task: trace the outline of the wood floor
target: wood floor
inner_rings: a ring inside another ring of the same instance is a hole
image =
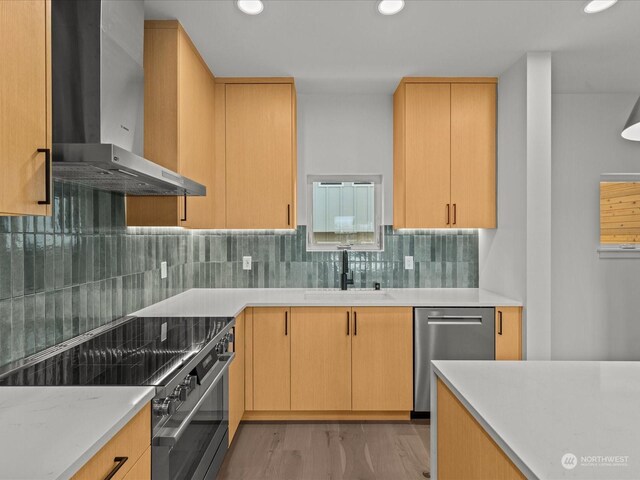
[[[424,480],[423,472],[429,468],[429,425],[425,423],[242,423],[216,480]]]

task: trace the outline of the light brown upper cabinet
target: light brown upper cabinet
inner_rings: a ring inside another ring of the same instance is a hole
[[[496,307],[495,330],[495,360],[522,360],[522,327],[521,323],[522,311],[522,307]]]
[[[297,175],[296,114],[296,92],[292,78],[229,79],[217,79],[217,128],[216,139],[225,143],[217,147],[219,165],[224,156],[226,229],[291,229],[296,227],[296,179]]]
[[[394,228],[496,228],[496,78],[404,78],[394,94]]]
[[[281,411],[291,409],[291,328],[290,309],[277,307],[253,308],[252,331],[253,398],[250,402],[254,410]]]
[[[175,20],[145,22],[144,55],[145,91],[144,105],[145,109],[144,156],[150,160],[207,186],[207,195],[202,197],[127,197],[127,225],[132,226],[181,226],[189,228],[224,228],[224,219],[214,207],[213,195],[216,181],[224,180],[215,176],[214,124],[215,114],[215,81],[214,77],[181,25]]]
[[[346,411],[351,410],[351,307],[303,307],[291,309],[292,322],[291,327],[291,409],[306,411],[329,411],[333,410]]]
[[[409,411],[413,409],[413,312],[411,308],[403,307],[352,307],[352,410],[357,411]]]
[[[43,0],[28,1],[0,1],[0,60],[2,71],[0,75],[0,164],[2,171],[0,178],[0,215],[51,215],[51,182],[50,177],[51,129],[51,42],[50,2]]]

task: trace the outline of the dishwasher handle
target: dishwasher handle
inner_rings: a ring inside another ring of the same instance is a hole
[[[429,325],[481,325],[483,317],[475,315],[430,315],[426,317]]]

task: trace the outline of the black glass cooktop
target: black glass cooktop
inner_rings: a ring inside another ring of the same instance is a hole
[[[117,385],[154,386],[167,384],[184,360],[196,354],[231,322],[233,318],[193,317],[168,318],[150,317],[133,318],[68,349],[44,358],[40,361],[0,375],[0,385]]]

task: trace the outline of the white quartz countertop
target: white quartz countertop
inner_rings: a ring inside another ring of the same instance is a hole
[[[434,371],[445,383],[518,467],[528,478],[551,479],[640,479],[640,362],[547,362],[433,361]],[[576,466],[570,470],[562,466],[562,457],[568,454],[576,456]]]
[[[70,478],[149,402],[155,393],[152,387],[47,387],[0,387],[0,480],[53,480]]]
[[[516,301],[482,289],[466,289],[458,288],[388,289],[380,291],[366,290],[349,290],[345,293],[338,290],[309,289],[247,288],[246,289],[192,289],[143,309],[133,314],[139,316],[211,316],[234,317],[247,307],[270,306],[376,306],[447,307],[468,306],[472,307],[485,306],[522,306],[521,302]]]

